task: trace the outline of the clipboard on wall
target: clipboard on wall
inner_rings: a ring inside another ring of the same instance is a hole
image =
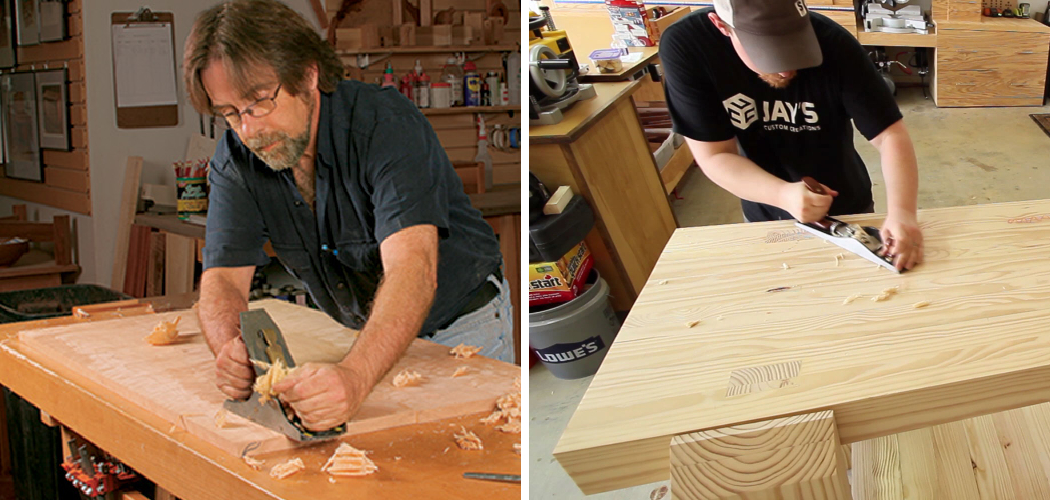
[[[175,67],[174,18],[172,13],[156,13],[144,8],[136,12],[112,12],[111,17],[111,31],[117,128],[145,128],[171,126],[177,125],[179,112]]]

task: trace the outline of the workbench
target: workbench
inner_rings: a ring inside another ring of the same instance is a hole
[[[355,498],[455,498],[459,499],[520,498],[520,485],[462,479],[462,472],[471,471],[520,474],[520,458],[512,450],[512,445],[520,440],[520,435],[503,433],[477,422],[481,414],[411,425],[357,435],[349,439],[355,447],[371,451],[369,457],[381,467],[374,475],[338,479],[332,482],[319,470],[338,443],[328,442],[305,450],[276,452],[265,456],[268,465],[261,472],[192,433],[175,429],[170,421],[118,394],[117,388],[106,386],[66,366],[50,363],[18,341],[16,333],[75,323],[72,316],[60,318],[0,325],[0,383],[22,396],[46,413],[48,419],[73,431],[119,459],[170,493],[184,500],[205,499],[305,499],[346,498],[352,492]],[[458,429],[461,424],[475,431],[487,447],[484,451],[469,452],[457,449],[449,437],[450,429]],[[303,458],[307,469],[282,481],[270,478],[268,466],[296,456]],[[124,309],[92,314],[86,321],[103,320],[149,313],[141,307],[129,306]]]
[[[669,479],[676,498],[725,498],[738,495],[805,490],[831,499],[849,498],[843,445],[1050,401],[1050,269],[1043,265],[1050,236],[1050,200],[920,210],[919,219],[925,235],[925,264],[899,275],[814,237],[786,221],[679,229],[674,233],[553,453],[578,486],[588,494]],[[867,215],[842,218],[878,226],[882,216]]]
[[[564,112],[564,119],[557,124],[530,127],[530,171],[550,188],[566,185],[585,198],[595,213],[596,225],[584,240],[595,258],[595,266],[610,288],[610,298],[616,310],[624,311],[630,308],[676,224],[663,184],[639,121],[631,95],[644,83],[651,80],[648,75],[641,80],[593,84],[598,96],[578,102]]]

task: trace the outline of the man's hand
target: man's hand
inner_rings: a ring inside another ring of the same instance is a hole
[[[839,193],[821,184],[826,194],[818,194],[807,188],[804,182],[783,184],[778,195],[779,201],[778,206],[787,211],[800,222],[807,223],[818,221],[828,213],[834,197]]]
[[[272,388],[278,394],[281,400],[291,405],[307,429],[314,431],[324,431],[346,422],[357,412],[362,402],[373,388],[349,369],[336,364],[306,363]]]
[[[232,338],[223,345],[216,356],[216,383],[221,392],[235,400],[247,400],[251,394],[251,387],[254,381],[254,371],[250,364],[246,347],[239,336]]]
[[[888,214],[879,233],[884,243],[884,254],[894,256],[894,266],[899,270],[911,269],[922,262],[924,253],[923,235],[914,214]]]

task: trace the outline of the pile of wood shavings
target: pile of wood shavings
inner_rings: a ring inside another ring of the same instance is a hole
[[[287,368],[282,360],[278,359],[273,365],[269,365],[263,362],[255,361],[258,365],[268,369],[265,373],[257,377],[253,387],[253,390],[261,395],[260,402],[265,403],[276,395],[272,388],[294,371]]]
[[[454,355],[456,359],[469,359],[480,351],[481,347],[470,346],[461,343],[455,347],[450,350],[450,355]]]
[[[496,427],[499,431],[507,433],[521,433],[521,411],[520,376],[515,381],[516,392],[506,394],[499,397],[496,401],[496,409],[489,415],[481,419],[480,422],[490,425],[497,424],[505,420],[505,423]]]
[[[395,387],[403,387],[411,385],[416,385],[422,381],[423,377],[421,374],[413,370],[408,369],[404,369],[393,378],[392,383]]]
[[[367,458],[367,452],[355,448],[346,443],[341,443],[321,470],[331,475],[346,476],[361,476],[371,474],[377,471],[378,468],[371,459]]]
[[[479,437],[475,433],[466,430],[464,426],[461,426],[462,434],[454,434],[454,437],[458,446],[462,449],[467,450],[483,450],[483,445]]]
[[[301,458],[294,458],[282,464],[275,465],[270,472],[270,476],[276,479],[283,479],[306,468]]]
[[[178,339],[177,324],[182,318],[178,315],[174,321],[162,321],[156,325],[150,334],[145,338],[150,344],[155,346],[166,345],[174,343]]]

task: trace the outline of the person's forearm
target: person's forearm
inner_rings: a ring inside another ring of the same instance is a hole
[[[247,310],[247,297],[242,294],[234,283],[220,273],[214,272],[206,272],[201,276],[200,291],[200,300],[198,304],[198,314],[201,327],[210,350],[215,354],[229,340],[240,335],[240,320],[239,313]]]
[[[882,170],[886,185],[887,201],[887,210],[889,214],[901,213],[915,216],[917,209],[918,178],[916,157],[912,143],[908,134],[900,124],[900,130],[894,130],[883,139],[877,146],[880,153]]]
[[[436,291],[436,269],[403,269],[386,273],[377,291],[369,318],[350,351],[340,364],[364,378],[370,388],[377,384],[400,358],[418,334],[430,310]],[[427,265],[421,262],[420,267]]]
[[[705,160],[698,163],[705,174],[711,181],[742,199],[774,206],[781,207],[782,203],[780,197],[781,189],[788,183],[767,172],[752,161],[742,156],[732,153],[720,153],[711,156]]]

